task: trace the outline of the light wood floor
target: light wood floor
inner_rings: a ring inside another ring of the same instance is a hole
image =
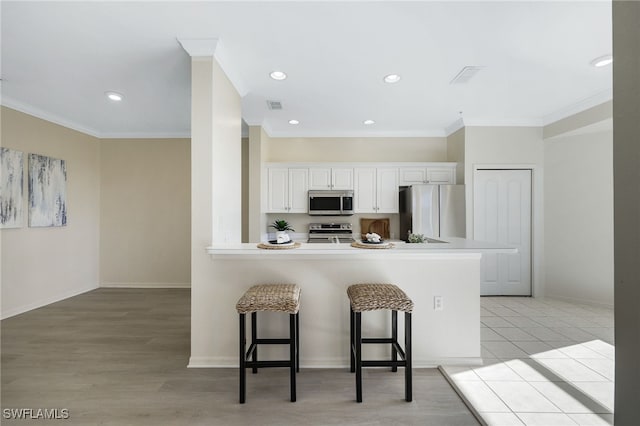
[[[366,369],[364,377],[364,404],[355,403],[355,378],[346,370],[303,369],[298,376],[298,403],[288,402],[288,373],[286,369],[265,369],[254,375],[248,374],[247,404],[241,405],[237,403],[238,369],[188,369],[190,312],[190,292],[183,289],[99,289],[5,320],[1,322],[2,384],[2,409],[20,408],[68,409],[70,418],[66,420],[0,420],[1,424],[124,425],[345,425],[478,425],[477,421],[438,371],[434,369],[414,369],[414,402],[406,403],[403,399],[403,373],[394,374],[380,369]],[[419,330],[415,329],[413,338],[419,338]],[[236,327],[235,323],[220,326]]]

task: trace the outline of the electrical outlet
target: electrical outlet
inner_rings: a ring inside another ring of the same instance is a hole
[[[442,311],[444,309],[443,302],[443,297],[441,296],[434,296],[434,310],[438,311]]]

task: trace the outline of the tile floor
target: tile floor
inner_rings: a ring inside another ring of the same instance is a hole
[[[444,373],[482,422],[489,426],[534,425],[548,426],[573,425],[613,425],[614,367],[614,321],[612,308],[576,304],[556,300],[508,297],[482,297],[481,302],[481,340],[484,365],[469,367],[441,367]]]

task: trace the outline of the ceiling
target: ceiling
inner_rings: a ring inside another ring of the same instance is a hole
[[[338,1],[236,2],[39,2],[1,1],[1,38],[2,104],[101,137],[178,137],[190,135],[190,59],[177,38],[218,38],[224,51],[226,69],[234,71],[232,80],[242,94],[242,118],[248,125],[262,125],[271,137],[388,136],[444,136],[461,125],[543,125],[612,98],[612,67],[595,68],[589,64],[595,58],[612,52],[611,1],[461,2]],[[481,70],[465,84],[449,83],[464,66],[481,66]],[[122,102],[109,101],[103,93],[114,90],[126,96]],[[274,81],[268,74],[275,69],[289,74],[285,81]],[[403,78],[396,84],[383,83],[383,77],[394,72]],[[283,110],[268,110],[267,100],[281,101]],[[367,119],[376,120],[374,125],[363,125]],[[288,124],[289,119],[300,120],[298,125]]]

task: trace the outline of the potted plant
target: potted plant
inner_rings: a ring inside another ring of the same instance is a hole
[[[296,231],[290,227],[289,223],[285,220],[275,220],[269,227],[276,229],[276,239],[277,243],[285,243],[290,241],[290,238],[286,231]]]
[[[426,239],[424,235],[422,234],[417,234],[411,233],[409,230],[408,239],[408,243],[425,243],[426,241]]]

